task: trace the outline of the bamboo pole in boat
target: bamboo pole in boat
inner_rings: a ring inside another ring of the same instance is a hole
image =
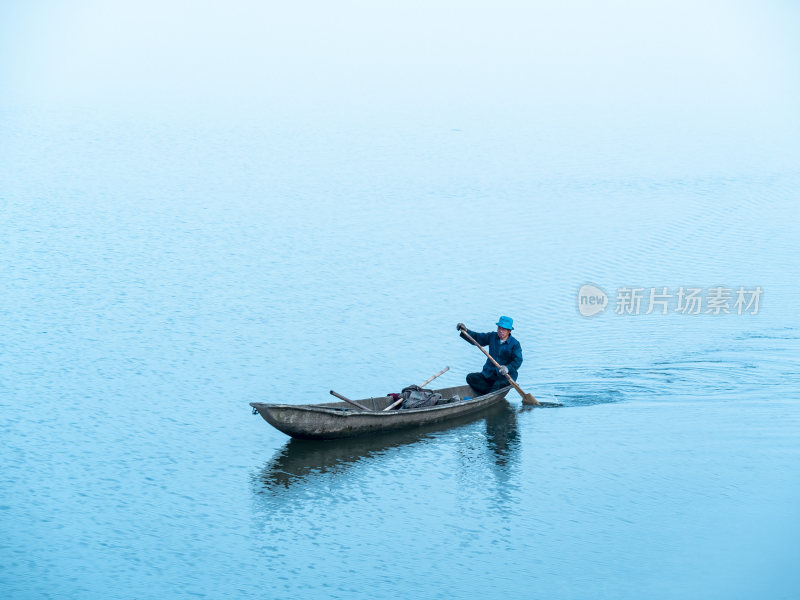
[[[370,411],[370,409],[363,405],[355,401],[349,399],[339,394],[332,390],[330,390],[330,394],[361,409],[365,411]]]

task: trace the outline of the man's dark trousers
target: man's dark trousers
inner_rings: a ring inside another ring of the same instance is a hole
[[[475,373],[469,373],[466,378],[467,383],[480,395],[483,395],[510,385],[505,377],[499,377],[492,379],[486,377],[480,372]]]

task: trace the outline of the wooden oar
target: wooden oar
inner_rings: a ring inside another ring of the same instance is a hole
[[[522,390],[518,384],[517,384],[508,373],[505,376],[509,382],[521,396],[523,404],[541,405],[534,397],[532,394],[526,393]],[[467,333],[465,329],[461,329],[460,333],[481,350],[492,363],[499,369],[501,365],[480,345]]]
[[[450,367],[446,365],[446,367],[427,380],[418,386],[421,388],[423,388],[429,383],[443,374],[448,371]]]
[[[444,373],[449,370],[449,366],[446,366],[445,368],[421,384],[419,387],[422,388],[429,383]],[[383,412],[389,411],[399,405],[403,400],[403,398],[400,398],[392,404],[383,410]]]
[[[349,399],[339,394],[332,390],[330,390],[330,394],[344,401],[361,409],[365,411],[370,411],[370,409],[363,405],[355,401]]]

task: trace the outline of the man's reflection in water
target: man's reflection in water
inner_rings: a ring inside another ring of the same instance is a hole
[[[517,425],[516,409],[508,403],[503,403],[499,408],[486,416],[486,431],[488,447],[494,455],[496,465],[502,469],[508,466],[515,456],[519,449],[519,435]]]
[[[486,416],[485,426],[486,430],[486,444],[488,449],[487,462],[494,479],[493,485],[487,490],[493,499],[492,509],[504,515],[510,516],[518,509],[520,502],[518,496],[519,480],[517,467],[521,445],[519,431],[517,424],[517,408],[505,402],[496,410]]]

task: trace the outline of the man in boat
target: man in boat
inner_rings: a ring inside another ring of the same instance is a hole
[[[515,382],[518,375],[518,370],[523,361],[521,345],[511,334],[513,327],[513,320],[506,316],[501,316],[497,324],[496,332],[479,333],[467,329],[463,323],[458,323],[457,328],[462,333],[461,337],[469,342],[462,332],[468,333],[480,346],[489,346],[489,355],[501,365],[499,369],[487,358],[481,372],[469,373],[466,378],[466,382],[480,395],[494,391],[509,385],[506,375],[510,375]]]

